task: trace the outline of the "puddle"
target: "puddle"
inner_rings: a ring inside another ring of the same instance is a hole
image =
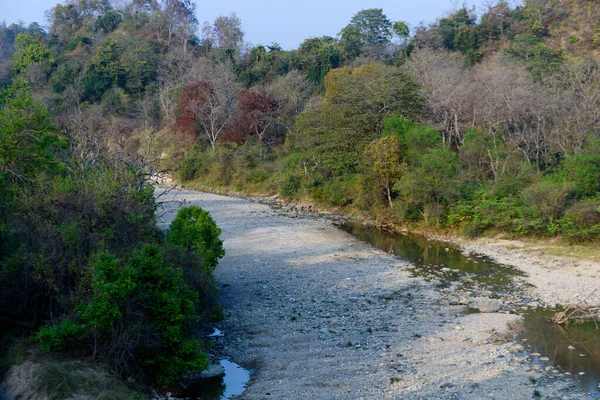
[[[569,324],[567,328],[549,323],[548,319],[555,313],[551,311],[535,311],[524,316],[525,333],[520,336],[520,340],[527,339],[521,343],[525,349],[522,354],[532,359],[534,364],[538,364],[545,368],[549,366],[558,367],[561,371],[571,373],[570,377],[576,382],[578,387],[587,392],[599,396],[600,392],[599,384],[600,380],[600,331],[593,322],[581,324]],[[550,360],[540,359],[544,357]]]
[[[197,400],[225,400],[235,396],[241,395],[245,390],[250,377],[250,372],[237,364],[225,359],[221,359],[218,363],[225,368],[225,376],[221,378],[206,379],[202,379],[187,387],[178,397],[186,399]]]
[[[456,247],[448,243],[436,241],[431,241],[415,235],[398,234],[382,231],[374,227],[366,227],[356,223],[345,223],[337,226],[361,240],[369,243],[382,250],[395,255],[411,263],[415,266],[411,271],[415,276],[419,276],[429,280],[434,279],[439,280],[444,287],[455,281],[464,281],[462,288],[469,288],[467,277],[478,283],[484,284],[488,290],[495,291],[500,293],[515,290],[514,277],[524,276],[523,272],[515,268],[498,264],[486,256],[463,253]]]
[[[525,275],[523,272],[515,268],[498,264],[485,256],[463,253],[456,247],[443,242],[431,241],[415,235],[395,234],[382,231],[374,227],[366,227],[356,223],[346,223],[337,226],[361,240],[413,264],[412,273],[429,280],[435,279],[441,282],[442,286],[448,286],[453,282],[461,282],[458,286],[462,289],[470,289],[469,282],[473,281],[496,294],[509,293],[520,293],[522,283],[516,283],[514,279]],[[547,318],[553,315],[552,311],[543,310],[524,314],[524,325],[525,331],[520,338],[525,349],[522,354],[532,359],[534,364],[539,364],[543,370],[549,366],[560,367],[561,372],[569,372],[577,387],[596,396],[600,395],[600,332],[594,324],[570,324],[566,329],[549,322]],[[539,360],[542,357],[549,357],[548,361]],[[569,346],[575,347],[575,350],[569,350]]]

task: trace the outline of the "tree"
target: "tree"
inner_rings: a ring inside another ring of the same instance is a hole
[[[407,23],[403,21],[396,21],[395,23],[394,21],[392,28],[395,35],[402,40],[407,38],[410,34],[410,29]]]
[[[207,138],[210,145],[214,149],[217,141],[232,119],[235,112],[236,95],[239,90],[239,85],[229,63],[218,63],[206,58],[201,58],[188,70],[184,80],[195,82],[184,87],[179,105],[180,115],[176,121],[176,128],[180,131],[192,132]]]
[[[242,29],[242,23],[238,16],[234,13],[227,16],[219,16],[214,22],[213,26],[215,45],[220,49],[232,51],[235,57],[239,56],[241,50],[243,45],[244,33]]]
[[[393,205],[392,194],[395,183],[407,172],[407,165],[401,161],[400,146],[397,136],[393,135],[389,135],[374,141],[367,145],[364,152],[364,167],[368,174],[372,175],[372,180],[378,188],[384,192],[387,198],[390,209],[393,209]]]
[[[243,90],[238,93],[238,100],[237,105],[238,111],[238,115],[224,135],[224,140],[232,141],[240,143],[244,142],[247,138],[252,137],[256,138],[260,144],[261,148],[260,152],[262,157],[262,147],[264,144],[268,145],[275,140],[276,127],[275,127],[279,114],[279,106],[276,101],[266,94],[264,90],[258,86],[249,90]]]
[[[223,243],[219,238],[221,231],[208,212],[197,206],[189,206],[179,210],[176,217],[171,224],[165,236],[167,242],[180,246],[190,251],[194,251],[203,261],[203,266],[208,270],[213,270],[218,265],[218,261],[225,255],[225,251],[223,247]]]
[[[355,69],[341,68],[330,71],[325,80],[325,96],[321,107],[308,110],[301,115],[299,122],[300,136],[309,136],[301,141],[307,143],[306,151],[315,157],[320,165],[337,174],[356,171],[364,147],[380,135],[384,127],[384,120],[391,115],[403,115],[411,120],[421,114],[422,101],[417,92],[417,87],[413,81],[399,69],[381,64],[368,64]]]
[[[459,195],[456,179],[459,167],[455,153],[439,147],[426,152],[410,166],[410,170],[397,182],[393,189],[400,193],[408,217],[416,211],[428,223],[433,219],[438,223],[447,205]]]
[[[33,36],[29,34],[21,33],[16,36],[14,44],[16,50],[12,57],[13,69],[16,73],[22,73],[26,72],[27,68],[33,64],[37,64],[42,68],[45,73],[49,73],[54,61],[50,51]]]
[[[341,65],[341,54],[337,47],[335,38],[325,36],[318,38],[310,38],[303,41],[297,53],[297,57],[302,71],[306,73],[309,81],[318,86],[322,87],[325,77],[330,70],[337,68]]]
[[[392,34],[392,24],[384,13],[382,9],[373,8],[359,11],[352,18],[348,26],[342,30],[340,34],[343,40],[349,39],[349,36],[358,37],[361,45],[368,45],[381,46],[389,44]]]
[[[277,102],[279,106],[278,125],[282,126],[290,134],[294,129],[299,115],[304,108],[314,90],[314,86],[309,83],[305,75],[298,71],[292,71],[284,76],[278,77],[265,88],[266,93]]]
[[[224,97],[222,92],[217,91],[211,83],[204,81],[184,87],[181,97],[180,104],[180,115],[176,120],[176,125],[179,131],[184,131],[199,132],[208,139],[210,145],[214,149],[219,136],[224,132],[233,114],[233,105]]]

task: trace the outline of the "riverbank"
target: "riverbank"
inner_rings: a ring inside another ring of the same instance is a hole
[[[438,233],[416,231],[411,233],[433,239],[447,242],[455,245],[467,252],[485,255],[500,263],[514,267],[526,273],[525,280],[535,287],[531,296],[546,304],[564,306],[573,305],[585,300],[592,305],[600,305],[600,296],[591,295],[595,290],[600,288],[600,247],[592,245],[570,245],[555,239],[507,239],[495,237],[485,237],[473,239]],[[377,222],[369,219],[329,210],[323,210],[309,202],[289,203],[275,196],[250,195],[240,192],[203,187],[201,189],[212,193],[244,199],[268,205],[277,209],[287,216],[312,215],[318,218],[325,218],[335,221],[350,221],[377,226]]]
[[[457,305],[454,298],[436,288],[436,283],[413,275],[410,264],[374,248],[335,228],[330,220],[318,214],[311,214],[311,218],[296,218],[298,210],[284,211],[253,201],[184,190],[165,197],[167,210],[175,208],[180,200],[203,207],[210,212],[222,230],[227,254],[214,274],[221,287],[220,300],[227,318],[219,327],[225,334],[221,351],[253,372],[249,387],[242,397],[246,399],[294,399],[298,398],[357,399],[493,398],[498,399],[530,399],[535,393],[551,398],[594,398],[570,388],[571,382],[558,372],[552,372],[558,379],[545,381],[543,370],[532,366],[520,352],[523,348],[513,342],[511,326],[519,326],[521,316],[504,312],[468,314],[465,306]],[[162,221],[167,224],[170,214],[165,214]]]

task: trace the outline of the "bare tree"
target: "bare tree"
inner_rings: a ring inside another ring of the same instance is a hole
[[[222,49],[229,49],[233,51],[235,56],[238,57],[243,46],[244,33],[242,30],[242,23],[238,16],[234,13],[227,16],[219,16],[214,22],[214,37],[216,46]]]
[[[230,64],[226,63],[218,63],[206,58],[200,58],[191,70],[188,78],[197,83],[185,86],[180,105],[183,116],[178,120],[182,121],[189,117],[185,115],[188,111],[194,115],[194,119],[203,135],[208,139],[211,147],[215,148],[218,139],[234,116],[235,110],[236,94],[241,89]]]
[[[277,78],[265,88],[267,94],[277,102],[279,106],[279,114],[278,123],[282,126],[290,133],[294,129],[297,118],[304,108],[314,90],[313,85],[307,80],[305,75],[298,71],[292,71],[286,75]]]
[[[441,130],[446,143],[460,145],[462,141],[462,133],[464,129],[474,124],[474,117],[473,112],[474,100],[473,95],[475,91],[473,85],[474,81],[473,72],[465,67],[464,59],[462,55],[441,50],[434,50],[427,47],[414,52],[405,67],[408,72],[422,87],[422,95],[426,100],[435,125]]]

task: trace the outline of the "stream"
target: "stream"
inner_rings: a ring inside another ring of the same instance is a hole
[[[529,301],[522,295],[526,289],[526,284],[519,280],[525,274],[516,268],[499,264],[485,256],[461,252],[457,247],[447,243],[430,240],[414,235],[388,233],[374,227],[364,226],[357,223],[338,224],[339,228],[363,241],[409,262],[414,266],[411,271],[414,275],[438,282],[440,287],[448,287],[452,284],[475,295],[477,290],[486,290],[492,293],[490,297],[499,297],[509,293],[512,298],[525,303]],[[523,346],[523,351],[520,355],[529,358],[534,368],[549,371],[553,367],[562,374],[570,377],[578,388],[600,397],[600,333],[594,323],[572,324],[565,328],[551,323],[547,320],[555,313],[544,308],[524,312],[524,331],[516,338]]]

